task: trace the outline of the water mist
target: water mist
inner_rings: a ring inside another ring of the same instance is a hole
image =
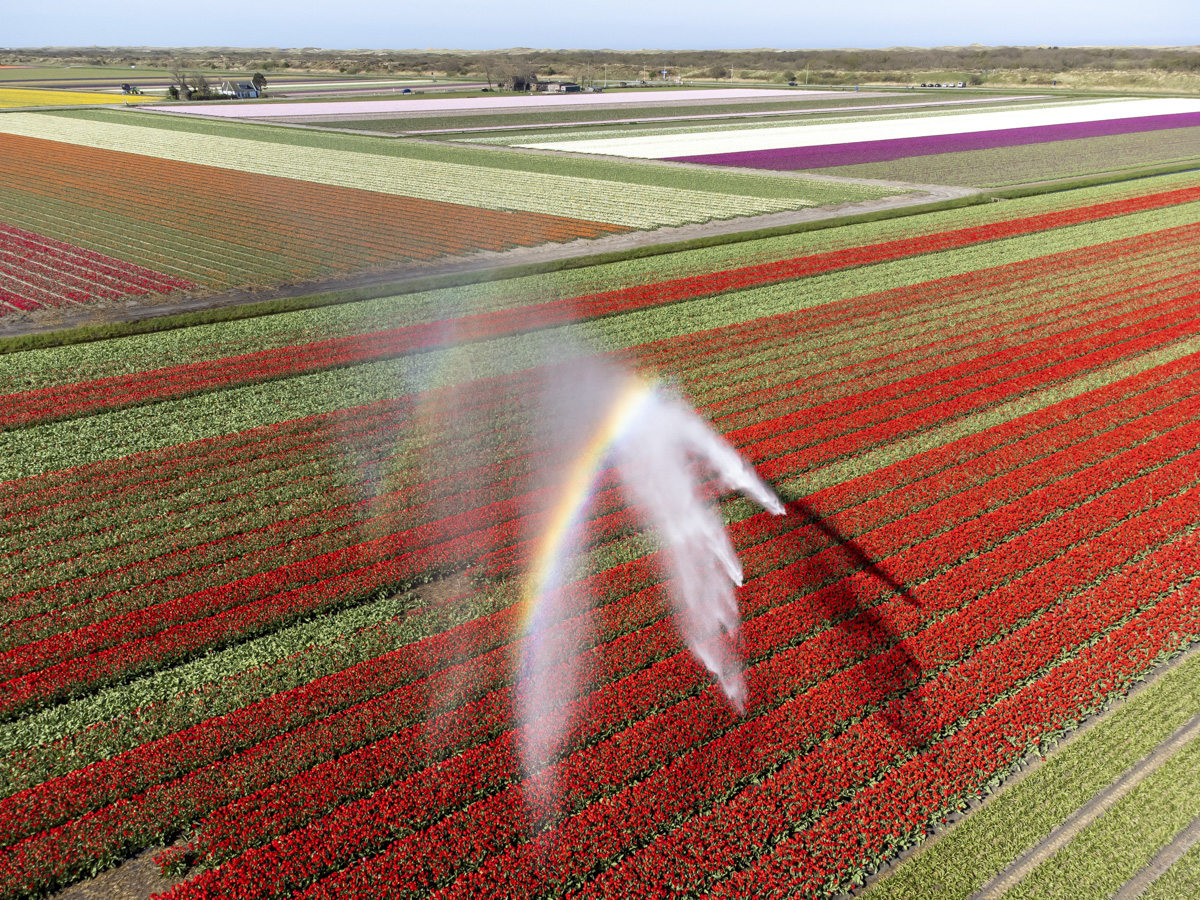
[[[557,502],[543,522],[527,577],[526,615],[519,690],[524,727],[523,761],[539,806],[553,796],[553,778],[545,771],[558,749],[575,688],[578,652],[590,643],[577,626],[564,638],[564,623],[579,614],[579,598],[571,583],[584,557],[587,512],[597,492],[611,491],[614,482],[656,540],[680,632],[694,656],[711,673],[733,708],[742,713],[746,699],[743,662],[734,639],[741,622],[734,588],[742,583],[742,568],[711,498],[715,489],[739,491],[776,515],[785,514],[783,504],[752,468],[682,398],[661,384],[650,383],[592,359],[559,367],[545,390],[543,446],[558,448],[551,491]]]

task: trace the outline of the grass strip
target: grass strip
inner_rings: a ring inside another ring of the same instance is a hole
[[[1003,895],[1012,900],[1030,900],[1035,897],[1051,900],[1068,900],[1081,896],[1109,896],[1151,861],[1153,855],[1200,813],[1200,739],[1193,739],[1133,789],[1112,808],[1055,855],[1038,866],[1027,878]]]
[[[1025,850],[1047,836],[1075,810],[1194,716],[1200,696],[1200,652],[1193,652],[1123,704],[1115,713],[1082,735],[1025,778],[968,817],[938,841],[900,866],[896,872],[871,887],[863,896],[865,900],[961,900],[977,890]]]
[[[1191,900],[1200,895],[1200,843],[1197,843],[1160,877],[1154,881],[1142,895],[1140,900]]]

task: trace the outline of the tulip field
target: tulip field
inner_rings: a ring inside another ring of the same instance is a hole
[[[535,158],[512,153],[454,149],[347,135],[330,140],[326,135],[127,111],[79,110],[67,112],[7,112],[0,116],[0,225],[11,234],[0,247],[0,313],[82,305],[185,290],[202,293],[370,275],[458,258],[735,218],[797,211],[906,193],[905,188],[735,173],[700,175],[623,163]],[[34,263],[20,247],[36,247],[39,258]]]
[[[6,204],[5,217],[49,234],[70,238],[164,273],[155,289],[163,292],[196,284],[215,288],[246,284],[263,284],[371,269],[401,262],[424,261],[475,250],[494,250],[626,232],[626,227],[526,212],[505,212],[315,184],[301,180],[242,173],[217,172],[209,168],[38,139],[0,134],[0,203]]]
[[[42,896],[147,852],[170,899],[307,897],[836,897],[902,852],[1200,640],[1200,175],[1191,172],[497,282],[0,355],[0,898]],[[348,184],[370,170],[331,167],[318,179],[278,170],[336,154],[288,150],[179,190],[182,167],[218,166],[172,130],[144,129],[158,143],[135,152],[106,126],[69,145],[16,119],[0,124],[1,168],[43,199],[18,226],[0,227],[0,260],[14,259],[31,303],[77,291],[163,290],[250,277],[255,255],[185,259],[166,248],[251,193],[223,234],[256,233],[294,266],[364,266],[392,259],[404,235],[431,229],[431,247],[503,216],[540,241],[612,233],[687,212],[698,197],[636,198],[601,225],[563,193],[454,220],[446,202]],[[711,488],[746,573],[738,594],[749,701],[739,716],[678,636],[660,551],[603,466],[584,521],[584,548],[542,641],[556,659],[548,679],[577,678],[578,692],[547,713],[562,725],[562,746],[539,772],[522,765],[522,580],[555,498],[544,477],[553,449],[538,442],[538,396],[581,356],[598,356],[674,386],[767,480],[788,506],[782,519]],[[129,224],[125,263],[53,237],[68,206]],[[174,189],[177,219],[157,234],[140,211]],[[290,206],[307,211],[281,231],[264,225]],[[133,177],[112,164],[147,151]]]

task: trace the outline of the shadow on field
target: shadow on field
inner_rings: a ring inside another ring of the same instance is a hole
[[[850,666],[862,694],[883,687],[888,697],[904,697],[908,716],[915,712],[912,703],[921,704],[911,691],[916,680],[921,677],[922,667],[901,638],[913,628],[905,623],[921,605],[909,589],[878,564],[858,543],[801,500],[787,503],[786,535],[788,556],[804,562],[791,568],[787,586],[799,602],[808,603],[817,621],[829,623],[851,650],[856,663]],[[880,717],[910,749],[921,744],[901,718],[889,703]]]

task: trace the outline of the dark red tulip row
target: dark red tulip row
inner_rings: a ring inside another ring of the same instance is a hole
[[[921,606],[902,600],[892,601],[872,616],[864,616],[816,636],[795,649],[771,656],[788,643],[774,630],[758,631],[755,619],[747,624],[747,652],[751,659],[767,658],[750,673],[755,685],[753,715],[768,710],[796,691],[819,682],[805,702],[819,707],[817,696],[870,705],[872,696],[885,697],[890,691],[877,670],[881,666],[906,666],[904,654],[892,651],[822,683],[821,670],[830,667],[833,673],[872,646],[885,651],[895,636],[908,633],[966,602],[963,615],[983,634],[995,637],[1009,619],[1018,620],[1023,615],[1009,605],[1014,597],[1031,609],[1057,599],[1052,584],[1038,590],[1046,570],[1045,565],[1002,590],[997,599],[971,606],[972,592],[959,589],[945,596],[934,582],[919,589]],[[415,813],[418,823],[429,817],[428,804],[412,793],[416,783],[410,780],[348,807],[260,851],[250,851],[235,865],[204,876],[183,892],[185,896],[219,896],[224,892],[257,897],[281,895],[334,862],[337,847],[352,857],[407,830]],[[666,752],[668,759],[685,749],[682,731],[667,739],[663,729],[698,728],[692,738],[702,748],[715,727],[727,743],[742,747],[752,759],[766,738],[761,729],[822,729],[794,707],[778,707],[775,713],[737,729],[720,696],[710,692],[688,700],[684,709],[671,709],[635,728],[628,738],[607,745],[611,765],[599,786],[593,760],[602,747],[582,752],[581,758],[563,763],[557,779],[568,805],[585,806],[601,785],[649,774],[659,753]],[[1113,548],[1105,564],[1092,547],[1073,553],[1079,564],[1101,573],[1118,564],[1119,552],[1128,557],[1145,548],[1152,519],[1165,531],[1187,526],[1187,506],[1195,500],[1194,495],[1148,515],[1146,523],[1132,522],[1099,540],[1099,545]],[[494,829],[500,820],[518,837],[523,827],[520,792],[511,790],[467,812],[476,827],[457,820],[448,822],[440,831],[472,840],[477,828]],[[278,805],[265,807],[241,829],[235,814],[224,818],[224,831],[214,832],[213,840],[231,841],[236,834],[251,845],[260,840],[271,813],[283,812]],[[657,684],[674,697],[679,676],[688,675],[690,683],[703,683],[682,655],[673,658],[685,667],[674,677],[659,663],[651,681],[641,674],[625,680],[652,692],[646,702],[654,704],[652,685]],[[962,654],[970,652],[949,619],[926,634],[941,633],[939,647],[943,653]],[[470,766],[439,769],[443,784],[471,778]],[[598,708],[589,703],[586,713],[570,717],[591,732],[597,728]],[[612,817],[615,830],[630,827],[631,807],[623,802]],[[803,614],[804,603],[793,603],[778,610],[779,615]],[[796,734],[778,735],[773,747],[792,747]],[[438,841],[431,837],[421,843],[431,852],[438,852]],[[416,836],[394,855],[415,850]],[[298,796],[292,806],[305,816],[303,800]],[[476,796],[471,791],[455,801],[459,804]],[[724,770],[720,765],[711,767],[710,777]],[[757,771],[763,761],[757,758],[749,771]],[[643,804],[653,811],[661,801]],[[680,783],[678,790],[699,789]],[[230,850],[226,847],[216,858],[224,858]],[[272,878],[262,877],[268,870],[275,873]],[[578,768],[577,778],[566,774]],[[411,811],[405,816],[398,803]],[[893,621],[894,614],[909,621]],[[618,707],[629,710],[627,700]],[[246,815],[247,806],[236,810]]]
[[[679,754],[686,732],[668,728],[639,728],[638,743],[622,746],[608,767],[587,766],[582,772],[570,772],[574,757],[558,776],[558,803],[582,792],[581,810],[529,844],[522,840],[530,824],[524,810],[513,809],[514,797],[501,795],[397,844],[372,860],[345,868],[301,895],[309,898],[360,895],[372,883],[383,893],[413,896],[447,884],[456,873],[482,866],[456,886],[455,896],[476,896],[485,887],[490,896],[535,897],[556,894],[580,882],[603,862],[619,858],[640,840],[711,801],[720,801],[727,789],[758,772],[768,760],[756,754],[764,750],[804,747],[806,733],[811,741],[893,693],[911,687],[923,672],[955,662],[981,643],[1003,635],[1010,621],[1021,621],[1021,611],[1009,621],[985,598],[907,642],[823,682],[803,696],[807,703],[777,707],[773,714],[753,718],[739,727],[714,689],[703,695],[727,728],[716,741],[699,701],[676,719],[677,728],[690,730],[698,752]],[[1040,628],[1037,641],[1050,660],[1095,635],[1085,627],[1074,632],[1073,643],[1054,645]],[[1034,600],[1052,602],[1057,594],[1036,590],[1039,578],[1027,578],[1016,595],[1037,608]],[[797,671],[778,672],[776,691],[811,682]],[[765,683],[752,682],[752,696],[767,704],[773,692]],[[1073,606],[1052,617],[1053,623],[1071,623],[1078,618]],[[627,781],[627,772],[642,780],[614,794]],[[1186,509],[1176,512],[1177,527],[1187,520]],[[771,733],[772,726],[788,731],[781,736]],[[894,634],[888,621],[880,631]],[[1136,552],[1145,544],[1130,546],[1128,553]],[[1008,669],[1016,677],[1020,673],[1011,663]],[[650,765],[638,775],[644,759]]]
[[[889,777],[860,791],[854,800],[778,849],[767,860],[722,882],[709,896],[734,898],[748,895],[775,897],[820,897],[838,891],[880,858],[968,798],[981,794],[993,774],[1011,766],[1048,734],[1061,730],[1100,708],[1105,701],[1124,690],[1157,659],[1200,636],[1200,598],[1195,581],[1142,613],[1040,680],[1000,703],[967,727],[900,766]],[[1169,562],[1177,574],[1189,561],[1177,558]]]
[[[1049,498],[1044,501],[1053,506],[1057,506],[1064,503],[1064,498],[1059,497],[1055,498]],[[1086,483],[1089,479],[1081,479]],[[1023,558],[1018,556],[1017,559]],[[946,542],[949,543],[951,542]],[[961,549],[961,544],[960,547]]]

